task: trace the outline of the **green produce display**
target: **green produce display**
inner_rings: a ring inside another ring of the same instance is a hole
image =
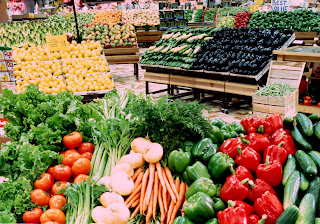
[[[204,9],[203,11],[203,9],[199,9],[195,11],[194,15],[193,22],[203,22]]]
[[[216,12],[216,10],[212,9],[208,9],[210,10],[206,10],[205,13],[204,17],[204,21],[212,21],[210,22],[214,21],[215,16]]]
[[[234,16],[225,16],[220,18],[219,19],[217,24],[217,28],[222,27],[230,27],[230,28],[234,27],[234,24],[235,20]]]
[[[190,22],[192,21],[192,17],[193,17],[194,10],[185,10],[185,12],[184,16],[187,21]]]
[[[289,94],[295,90],[295,89],[291,87],[287,84],[277,83],[271,83],[260,89],[256,92],[256,95],[261,96],[272,96],[274,97],[285,96]]]
[[[184,172],[187,167],[191,162],[191,153],[189,152],[185,152],[181,150],[180,151],[176,150],[175,150],[171,152],[168,158],[168,165],[169,169],[173,172],[177,172],[181,173]]]
[[[216,194],[216,187],[211,179],[205,178],[206,177],[202,177],[198,179],[191,184],[185,195],[186,199],[190,198],[193,195],[199,192],[202,192],[207,194],[211,197],[215,196]]]
[[[235,16],[237,13],[241,12],[250,11],[250,7],[222,7],[224,8],[219,8],[217,12],[217,17],[231,16]]]
[[[314,12],[310,10],[300,9],[299,10],[278,12],[279,11],[261,12],[263,13],[257,12],[253,13],[249,22],[248,27],[262,27],[271,29],[273,27],[284,29],[292,29],[296,32],[304,32],[313,31],[320,32],[320,17],[318,12]]]

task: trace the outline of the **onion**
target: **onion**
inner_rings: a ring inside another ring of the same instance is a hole
[[[91,214],[92,218],[93,219],[95,223],[104,222],[108,219],[108,214],[106,208],[102,207],[103,206],[98,206],[93,209]]]
[[[143,156],[145,160],[149,163],[156,163],[160,161],[163,155],[163,149],[161,145],[157,143],[152,143],[146,148],[144,153]]]
[[[111,177],[111,186],[114,191],[119,194],[123,196],[127,196],[127,195],[131,194],[134,188],[134,183],[132,179],[127,173],[123,172],[117,172],[119,173],[112,174]]]
[[[126,163],[130,164],[133,168],[134,169],[142,167],[145,163],[145,161],[142,154],[140,153],[135,153],[132,149],[129,154],[122,157],[118,163]]]
[[[108,207],[110,204],[115,203],[124,203],[124,200],[122,196],[116,193],[112,192],[107,192],[103,193],[100,197],[100,201],[101,203],[104,207]]]
[[[120,163],[118,164],[114,167],[113,167],[111,171],[111,175],[119,172],[123,172],[127,173],[131,178],[133,176],[134,172],[133,168],[130,164],[126,163]]]
[[[130,216],[130,212],[128,208],[122,203],[113,203],[106,208],[107,212],[106,211],[107,215],[108,218],[103,221],[107,224],[126,224],[129,220]]]
[[[110,191],[111,191],[112,187],[111,189],[110,182],[111,180],[109,176],[104,176],[106,177],[102,177],[99,181],[98,184],[100,185],[104,184],[107,190]]]
[[[139,153],[144,153],[144,151],[147,147],[149,145],[152,143],[150,140],[145,139],[141,137],[139,137],[135,139],[131,142],[131,148],[134,152]]]

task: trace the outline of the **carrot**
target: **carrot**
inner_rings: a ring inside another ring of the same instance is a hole
[[[150,206],[149,205],[148,210],[146,217],[146,224],[148,224],[151,219],[153,210],[153,208],[154,207]],[[152,206],[153,202],[153,195],[154,191],[152,189],[150,203]]]
[[[165,212],[166,214],[168,210],[167,199],[167,194],[165,193],[167,193],[164,186],[163,188],[162,186],[162,196]]]
[[[180,183],[181,185],[180,180],[178,176],[175,180],[175,186],[178,191],[180,189]],[[178,196],[179,196],[178,194],[177,199],[179,200]],[[178,192],[178,193],[179,193],[180,192]]]
[[[167,167],[165,167],[164,170],[167,177],[167,179],[176,197],[178,198],[179,193],[178,192],[174,183],[174,180],[171,173],[170,169]]]
[[[171,199],[169,208],[166,218],[167,216],[167,220],[166,223],[169,224],[171,215],[172,215],[173,208],[175,207],[175,202],[172,200]]]
[[[137,195],[131,199],[133,200],[128,201],[128,203],[126,204],[129,209],[130,209],[132,205],[136,200],[140,199],[140,194],[142,193],[137,193],[139,194],[135,194]]]
[[[181,206],[181,205],[185,198],[184,199],[186,189],[185,184],[183,182],[180,184],[179,195],[178,200],[174,208],[170,218],[170,222],[168,223],[173,223],[173,222],[175,218],[177,213],[178,213],[179,209]]]
[[[151,194],[151,192],[153,188],[153,184],[155,177],[154,179],[155,169],[155,164],[149,164],[149,168],[150,172],[149,177],[149,181],[147,187],[147,189],[145,195],[143,203],[142,201],[143,205],[143,211],[145,211],[146,210],[148,205],[149,205]]]
[[[132,205],[131,207],[133,208],[138,206],[140,202],[140,198],[138,198]]]
[[[160,162],[157,162],[156,165],[156,169],[157,169],[160,182],[164,190],[165,189],[166,191],[166,187],[162,172],[162,168]]]
[[[155,181],[154,188],[153,203],[153,219],[155,220],[156,213],[157,201],[158,196],[159,192],[159,184],[158,173],[156,170],[155,175]]]
[[[136,181],[134,183],[134,189],[136,189],[136,188],[142,181],[142,179],[144,175],[143,173],[140,173],[136,179]]]
[[[181,215],[182,217],[185,216],[185,212],[183,210],[184,205],[188,202],[187,201],[185,198],[183,205],[182,206]]]
[[[164,171],[163,177],[166,187],[166,188],[168,191],[172,200],[175,202],[176,202],[176,197],[170,185],[166,175],[164,174],[166,174]]]
[[[131,221],[135,216],[136,215],[137,215],[140,209],[140,204],[139,204],[131,215],[130,218]]]
[[[140,166],[140,168],[136,169],[132,177],[132,179],[135,183],[135,181],[139,175],[139,174],[143,172],[143,170]]]
[[[143,211],[143,203],[146,189],[148,177],[149,175],[149,170],[148,168],[144,174],[142,181],[142,185],[140,199],[140,212],[142,215]]]
[[[161,223],[162,223],[165,217],[164,204],[163,206],[162,195],[161,191],[162,193],[162,187],[160,183],[159,185],[159,190],[158,197],[160,212],[160,219]]]
[[[125,200],[125,204],[126,204],[130,201],[131,201],[133,197],[135,197],[139,192],[140,194],[141,187],[142,189],[142,184],[141,184],[137,187],[139,188],[136,188],[132,194]]]

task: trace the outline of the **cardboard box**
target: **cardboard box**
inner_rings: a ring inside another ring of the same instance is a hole
[[[7,70],[13,70],[13,65],[14,67],[13,61],[6,61],[7,66]]]
[[[7,71],[7,62],[5,61],[0,61],[0,71]]]
[[[4,59],[7,60],[12,60],[12,50],[5,50],[3,51],[4,55]]]
[[[0,81],[10,81],[9,74],[9,72],[0,72]]]

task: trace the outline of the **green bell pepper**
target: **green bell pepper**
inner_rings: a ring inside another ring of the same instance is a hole
[[[204,138],[197,143],[192,150],[192,156],[197,157],[195,158],[200,158],[202,157],[205,161],[210,159],[212,155],[216,153],[218,151],[218,147],[215,143],[214,145],[212,141],[210,138]]]
[[[217,194],[216,192],[217,197],[220,197],[220,192],[223,185],[224,184],[216,184],[217,190]]]
[[[225,140],[229,139],[230,138],[234,138],[238,136],[238,133],[232,129],[234,128],[231,127],[231,125],[227,124],[223,126],[222,126],[221,130]]]
[[[184,152],[181,150],[174,150],[169,154],[168,161],[168,165],[169,169],[173,172],[177,172],[182,173],[187,167],[191,162],[191,153],[189,152]]]
[[[222,132],[219,127],[215,126],[212,126],[212,132],[215,136],[221,145],[224,141],[224,137],[222,133]]]
[[[224,201],[222,199],[215,197],[214,199],[213,197],[214,204],[213,206],[215,211],[217,212],[220,211],[224,210],[226,207]]]
[[[234,131],[238,133],[238,134],[243,133],[245,133],[245,129],[244,128],[240,123],[234,122],[235,123],[231,123],[229,124],[233,130]]]
[[[214,219],[211,219],[205,222],[204,224],[219,224],[219,222],[217,218],[212,218]]]
[[[183,210],[188,218],[189,218],[197,223],[203,223],[214,217],[215,213],[213,206],[214,203],[210,196],[202,192],[198,192],[192,196],[187,200],[187,203],[183,206]]]
[[[189,186],[196,180],[200,178],[201,177],[205,177],[211,179],[211,177],[206,166],[199,161],[196,161],[192,166],[188,166],[184,172],[183,173],[183,177]]]
[[[196,144],[190,141],[186,141],[185,143],[184,141],[183,147],[185,152],[190,152],[191,154],[191,152],[195,145]]]
[[[211,123],[212,126],[216,126],[216,127],[220,128],[226,124],[226,123],[223,119],[219,118],[215,118]]]
[[[185,216],[184,217],[178,216],[180,217],[176,217],[173,223],[174,224],[194,224],[194,222],[189,219],[189,218]]]
[[[214,178],[219,178],[229,169],[231,165],[235,166],[235,161],[226,154],[225,154],[221,152],[218,152],[212,156],[209,162],[208,167],[209,170]]]
[[[202,192],[207,194],[211,197],[215,196],[216,192],[216,187],[212,180],[204,177],[201,177],[193,182],[188,189],[185,194],[185,198],[187,199],[198,192]]]

